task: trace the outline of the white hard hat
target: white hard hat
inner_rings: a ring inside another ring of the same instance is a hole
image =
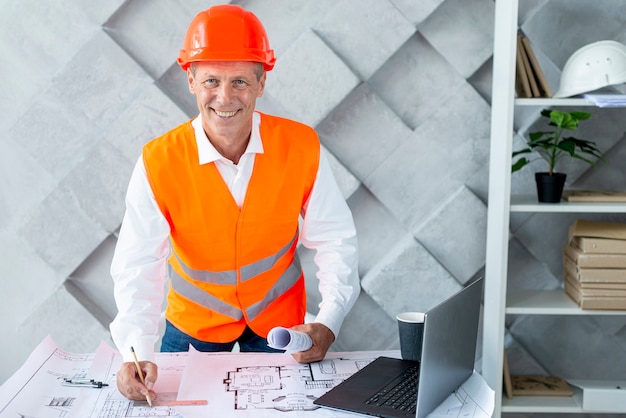
[[[618,42],[610,40],[591,43],[574,52],[565,64],[561,76],[559,89],[552,97],[568,97],[588,92],[607,86],[626,82],[626,46]]]

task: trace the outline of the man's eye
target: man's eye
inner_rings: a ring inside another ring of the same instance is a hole
[[[218,82],[216,81],[218,80],[210,78],[212,79],[208,79],[202,82],[203,85],[208,86],[214,85]]]
[[[240,87],[245,86],[248,84],[243,80],[235,80],[234,83],[235,86]]]

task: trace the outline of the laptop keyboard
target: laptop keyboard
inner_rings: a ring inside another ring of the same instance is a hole
[[[375,405],[389,407],[395,409],[413,413],[416,411],[417,393],[419,378],[419,363],[403,372],[401,376],[393,381],[374,395],[365,401],[365,403]]]

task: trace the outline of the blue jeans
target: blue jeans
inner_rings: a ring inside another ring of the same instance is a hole
[[[231,351],[237,341],[241,352],[259,352],[282,353],[285,351],[271,348],[267,344],[267,340],[257,335],[247,326],[242,335],[234,341],[225,343],[215,343],[202,341],[194,338],[186,334],[178,329],[166,320],[166,327],[161,346],[161,352],[185,352],[189,350],[189,345],[191,345],[197,350],[201,352],[208,352]]]

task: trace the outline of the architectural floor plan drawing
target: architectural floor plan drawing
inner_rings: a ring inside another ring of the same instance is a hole
[[[78,395],[80,395],[81,389],[62,385],[65,378],[81,379],[86,377],[93,360],[95,354],[73,354],[60,349],[49,336],[32,353],[24,367],[5,382],[0,389],[0,418],[63,418],[68,417]]]
[[[370,362],[374,358],[335,358],[316,363],[303,365],[297,364],[290,364],[279,366],[258,366],[240,367],[235,370],[228,372],[228,376],[224,381],[225,391],[234,393],[233,404],[233,410],[274,409],[283,412],[292,411],[312,411],[320,408],[312,403],[320,394],[324,393]]]
[[[67,352],[59,348],[48,335],[33,352],[25,364],[0,387],[0,418],[124,418],[157,417],[184,418],[171,406],[148,407],[147,403],[129,401],[120,394],[115,383],[115,374],[121,363],[121,354],[103,342],[95,353],[85,354],[76,354]],[[160,377],[156,387],[159,392],[161,401],[175,400],[188,353],[178,353],[162,354],[158,353],[157,358]],[[76,379],[94,379],[109,385],[101,388],[72,387],[63,385],[65,378]]]
[[[120,394],[116,387],[115,378],[115,373],[119,368],[122,362],[121,353],[103,344],[95,355],[90,374],[107,376],[109,385],[106,390],[83,391],[76,401],[69,418],[130,418],[153,417],[183,418],[174,406],[149,406],[146,401],[130,401]],[[187,359],[187,353],[156,353],[156,361],[159,367],[158,373],[159,377],[155,387],[160,402],[177,400],[177,392]]]
[[[153,417],[185,418],[178,413],[175,407],[171,406],[155,406],[151,407],[145,402],[136,402],[130,401],[120,396],[119,392],[110,392],[106,395],[106,399],[94,409],[95,413],[90,416],[94,418],[98,417],[107,418],[130,418]],[[78,416],[77,411],[72,416]]]
[[[180,412],[187,418],[204,417],[209,410],[219,410],[223,417],[285,417],[285,412],[291,417],[340,417],[353,415],[318,407],[313,401],[379,356],[381,352],[328,353],[326,359],[320,362],[308,364],[299,364],[290,355],[262,353],[213,354],[201,353],[191,349],[179,390],[179,399],[205,399],[209,402],[205,408],[181,408]],[[385,352],[386,355],[399,355],[395,352]]]

